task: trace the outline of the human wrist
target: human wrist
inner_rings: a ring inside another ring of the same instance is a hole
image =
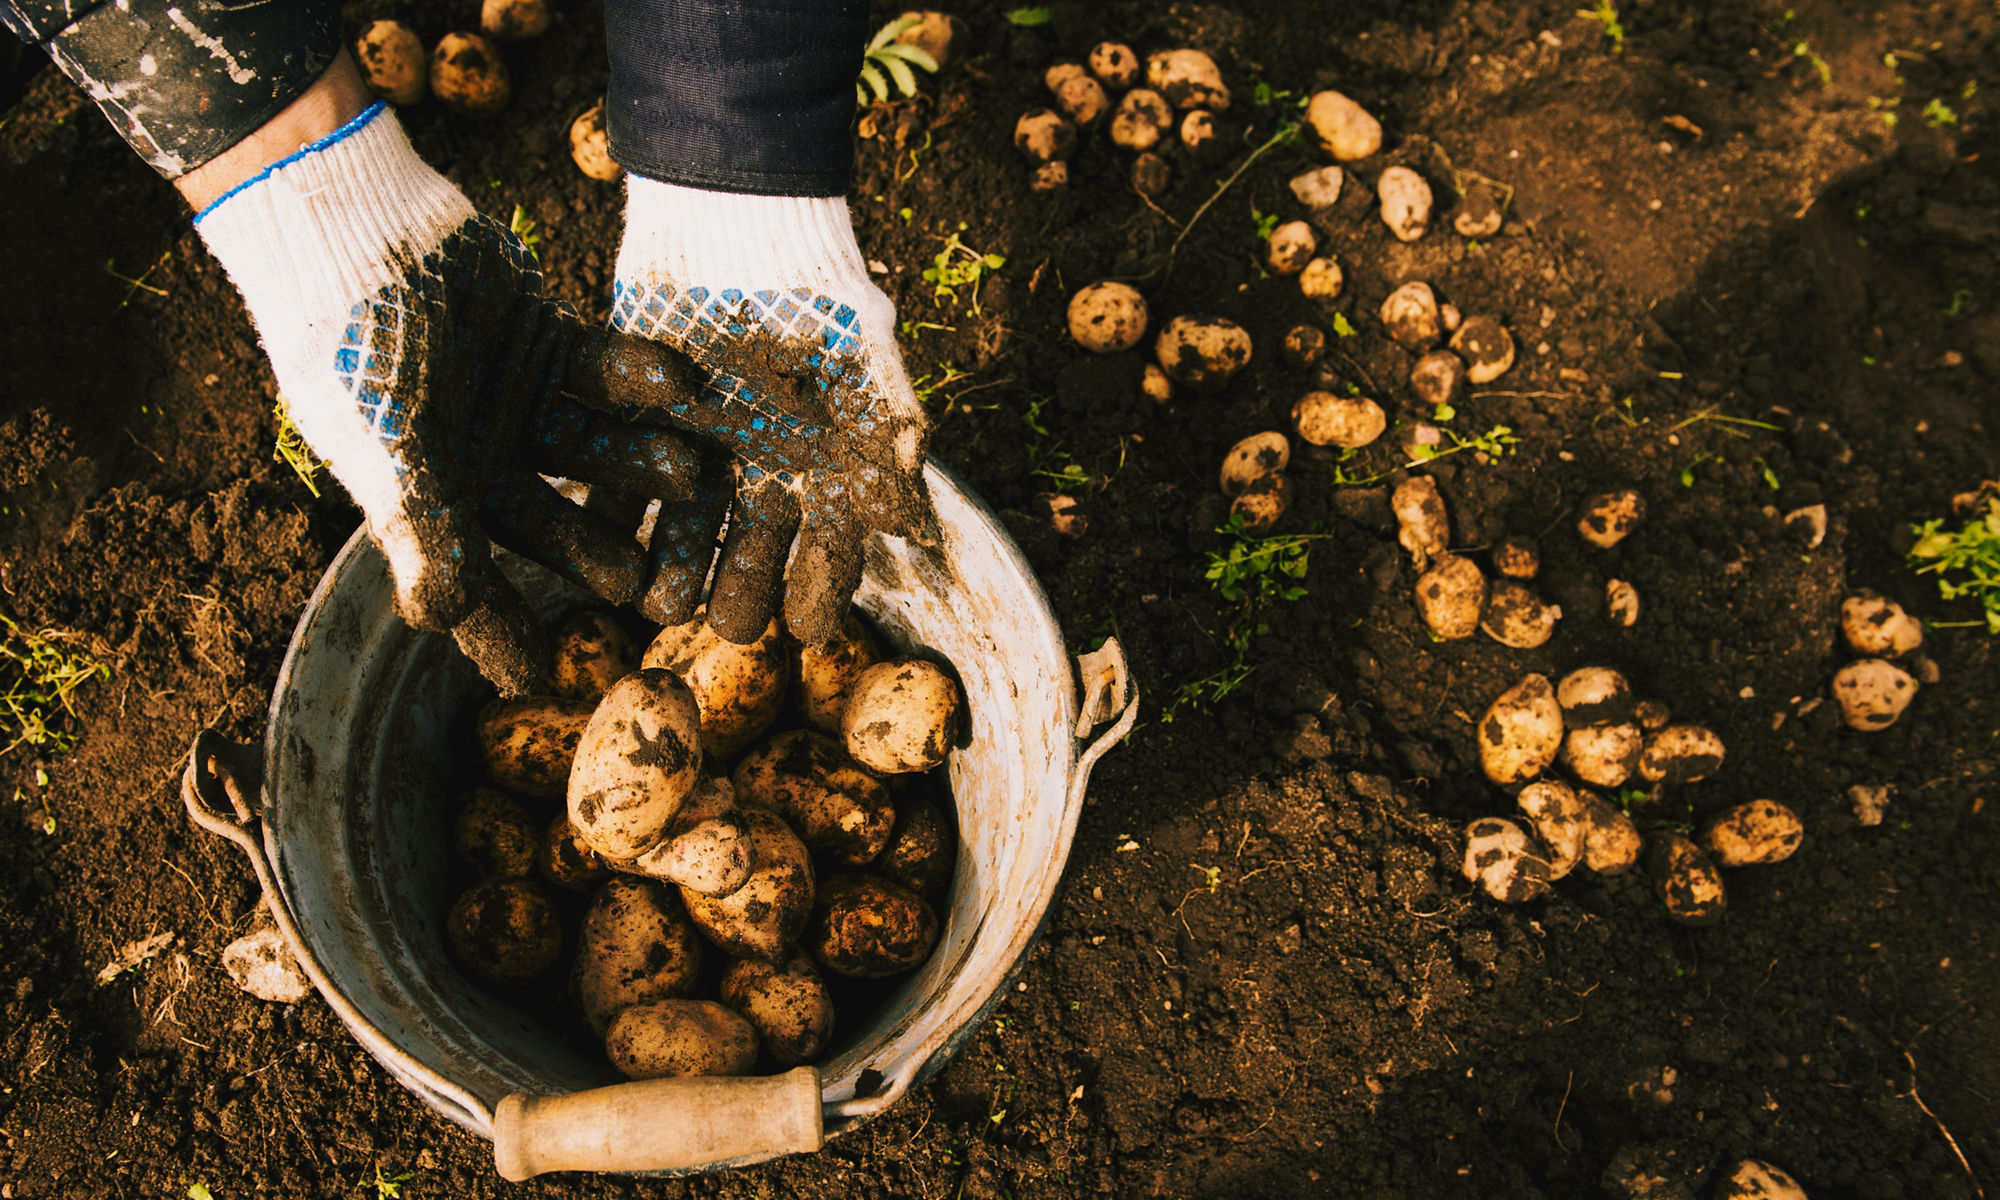
[[[197,213],[267,167],[340,130],[369,107],[373,99],[347,51],[343,49],[316,82],[273,118],[228,149],[174,181],[176,188]]]

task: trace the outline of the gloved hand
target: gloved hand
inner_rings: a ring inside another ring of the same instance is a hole
[[[332,134],[236,186],[197,215],[197,229],[244,296],[296,427],[358,503],[392,570],[400,614],[415,628],[450,631],[488,679],[509,695],[535,688],[547,668],[548,642],[528,607],[490,560],[488,537],[562,572],[614,604],[630,602],[642,591],[645,563],[631,529],[619,530],[559,496],[536,472],[610,485],[623,492],[678,501],[692,495],[697,463],[692,449],[669,430],[631,426],[595,410],[608,405],[604,362],[616,360],[621,395],[632,396],[636,375],[659,381],[637,389],[649,404],[692,395],[687,368],[657,346],[594,329],[541,291],[541,275],[525,246],[417,158],[394,115],[378,102]]]
[[[705,465],[701,497],[663,510],[654,539],[657,573],[641,611],[663,622],[689,619],[708,569],[707,545],[690,534],[714,519],[732,481],[735,499],[709,602],[708,620],[724,638],[752,642],[766,629],[782,588],[785,626],[803,642],[817,643],[834,633],[862,573],[864,544],[872,530],[934,545],[938,530],[922,475],[928,426],[894,342],[894,304],[869,280],[843,198],[744,195],[697,190],[628,175],[626,226],[615,275],[613,327],[670,343],[713,375],[706,391],[662,407],[669,420],[718,442],[732,454],[731,482],[714,463]]]

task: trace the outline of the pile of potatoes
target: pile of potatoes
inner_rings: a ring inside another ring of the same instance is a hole
[[[1013,142],[1034,167],[1031,187],[1038,192],[1053,192],[1068,185],[1068,161],[1091,132],[1102,127],[1115,148],[1135,154],[1129,169],[1130,186],[1145,196],[1159,196],[1170,187],[1175,169],[1168,155],[1176,151],[1200,163],[1227,151],[1230,143],[1219,115],[1230,107],[1231,95],[1213,58],[1198,49],[1180,48],[1153,53],[1142,63],[1129,45],[1108,40],[1094,47],[1083,64],[1067,60],[1049,67],[1042,77],[1055,105],[1024,114],[1017,121]]]
[[[1844,601],[1841,612],[1841,632],[1850,649],[1861,657],[1845,665],[1835,675],[1830,689],[1848,727],[1861,732],[1875,732],[1893,725],[1919,690],[1917,679],[1894,660],[1915,656],[1923,642],[1923,623],[1905,612],[1901,606],[1866,589]],[[1935,682],[1934,666],[1926,660],[1916,665],[1929,681]]]
[[[886,979],[919,967],[942,933],[937,908],[955,872],[956,838],[952,817],[928,797],[926,776],[944,764],[963,720],[959,686],[948,672],[926,659],[888,657],[857,613],[822,647],[792,644],[774,623],[749,646],[724,641],[699,614],[687,625],[662,629],[642,653],[617,617],[587,610],[561,623],[547,694],[490,702],[472,720],[481,786],[472,790],[455,820],[457,862],[475,878],[446,914],[447,944],[470,974],[528,998],[558,994],[557,1014],[601,1042],[612,1065],[630,1078],[751,1073],[763,1059],[781,1069],[819,1058],[832,1039],[841,981]]]

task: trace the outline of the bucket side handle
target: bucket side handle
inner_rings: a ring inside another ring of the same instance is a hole
[[[1094,728],[1108,720],[1116,721],[1080,752],[1072,784],[1072,803],[1079,803],[1094,764],[1114,745],[1132,730],[1139,708],[1139,695],[1121,646],[1115,637],[1107,637],[1100,649],[1077,656],[1079,684],[1078,719],[1074,733],[1079,740],[1088,736]]]
[[[393,1056],[395,1070],[418,1082],[446,1103],[461,1110],[475,1129],[490,1129],[494,1114],[472,1094],[401,1051],[335,987],[298,931],[275,877],[275,870],[265,850],[261,815],[263,771],[260,748],[228,739],[210,728],[196,736],[182,780],[182,800],[191,820],[200,829],[231,842],[249,859],[279,934],[318,993],[348,1028],[366,1039],[377,1053]]]

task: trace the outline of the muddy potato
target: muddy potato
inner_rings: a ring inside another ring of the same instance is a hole
[[[1584,808],[1586,821],[1584,865],[1599,875],[1615,875],[1629,869],[1638,862],[1643,846],[1643,840],[1631,818],[1601,797],[1580,789],[1577,794]]]
[[[1068,185],[1068,170],[1066,162],[1055,161],[1040,164],[1035,170],[1030,182],[1031,191],[1038,193],[1047,193],[1057,191]]]
[[[1841,629],[1848,644],[1856,653],[1873,657],[1896,657],[1919,648],[1924,640],[1922,623],[1909,615],[1896,603],[1868,590],[1843,601],[1841,612]]]
[[[1807,1200],[1807,1193],[1788,1173],[1769,1163],[1753,1159],[1746,1159],[1737,1163],[1721,1181],[1712,1194],[1712,1200]]]
[[[928,957],[940,936],[940,922],[928,903],[912,889],[868,875],[851,874],[829,877],[821,891],[807,944],[816,959],[829,970],[851,978],[883,978],[915,968]]]
[[[588,892],[610,876],[610,869],[581,837],[570,823],[567,814],[556,818],[546,826],[536,857],[536,871],[544,881],[572,892]]]
[[[897,35],[896,42],[915,46],[928,54],[940,69],[953,62],[967,42],[966,26],[958,17],[944,12],[927,10],[912,10],[902,13],[900,19],[916,18],[916,22]]]
[[[1403,166],[1394,166],[1383,172],[1378,181],[1379,210],[1381,218],[1398,240],[1410,243],[1418,240],[1426,233],[1433,204],[1433,195],[1429,184],[1415,171]]]
[[[408,106],[421,102],[427,91],[426,57],[419,37],[403,23],[391,20],[376,20],[365,29],[356,43],[355,56],[369,89],[373,94],[398,106]]]
[[[1314,256],[1318,244],[1309,224],[1301,220],[1284,223],[1274,228],[1267,241],[1266,262],[1275,273],[1286,276],[1298,274]]]
[[[1588,543],[1601,549],[1608,549],[1622,540],[1643,520],[1646,510],[1645,500],[1636,489],[1626,488],[1596,495],[1589,499],[1582,508],[1577,525],[1580,534]]]
[[[1562,611],[1560,607],[1545,602],[1524,585],[1508,580],[1504,580],[1491,588],[1478,626],[1496,641],[1513,649],[1531,649],[1543,645],[1551,638]]]
[[[1649,699],[1639,701],[1633,708],[1633,717],[1643,729],[1649,732],[1657,731],[1666,727],[1671,719],[1671,710],[1661,701]]]
[[[1141,394],[1157,404],[1164,404],[1171,400],[1173,395],[1172,381],[1157,364],[1148,363],[1143,366],[1140,388]]]
[[[1456,306],[1450,303],[1441,303],[1439,310],[1439,317],[1442,330],[1447,333],[1455,332],[1461,327],[1462,317],[1460,311]]]
[[[1158,93],[1148,88],[1134,88],[1123,96],[1114,110],[1109,128],[1111,140],[1121,148],[1136,152],[1152,149],[1173,126],[1172,108]]]
[[[1067,120],[1080,129],[1090,129],[1110,108],[1109,97],[1098,81],[1086,74],[1079,74],[1064,82],[1055,92],[1056,105]]]
[[[1728,809],[1716,815],[1703,828],[1699,841],[1721,867],[1735,867],[1776,863],[1790,857],[1803,841],[1804,829],[1799,817],[1788,807],[1768,799],[1758,799]]]
[[[1358,448],[1373,444],[1387,428],[1387,418],[1382,408],[1371,399],[1313,390],[1294,404],[1291,417],[1301,439],[1313,445]]]
[[[1269,475],[1283,472],[1289,463],[1289,442],[1281,432],[1269,431],[1248,436],[1238,441],[1225,456],[1220,473],[1220,489],[1225,496],[1239,496],[1253,483]]]
[[[1139,74],[1140,66],[1136,55],[1129,46],[1118,42],[1106,41],[1098,44],[1090,52],[1087,62],[1090,72],[1107,88],[1121,90],[1130,87]]]
[[[1155,349],[1157,361],[1175,382],[1195,387],[1221,386],[1251,361],[1252,343],[1246,330],[1227,318],[1213,317],[1176,316],[1168,323],[1157,339]]]
[[[1251,534],[1260,534],[1274,527],[1290,506],[1291,486],[1288,478],[1282,473],[1273,473],[1256,480],[1231,502],[1230,511],[1232,516],[1240,515],[1243,519],[1243,532]]]
[[[790,825],[807,847],[847,866],[861,867],[877,858],[887,844],[895,823],[895,809],[887,787],[850,760],[837,740],[809,730],[792,730],[778,733],[744,756],[731,778],[740,800],[772,810]]]
[[[1573,727],[1626,721],[1633,716],[1635,706],[1631,687],[1622,674],[1608,667],[1584,667],[1573,671],[1563,677],[1557,688],[1557,697],[1568,723]]]
[[[797,705],[806,724],[825,733],[838,733],[841,716],[855,681],[867,667],[882,659],[882,651],[859,613],[850,611],[843,619],[835,634],[822,646],[799,645],[794,652],[793,672]]]
[[[1644,745],[1644,735],[1636,724],[1604,724],[1571,729],[1566,736],[1561,754],[1562,765],[1584,783],[1599,787],[1614,788],[1621,786],[1635,770]]]
[[[431,55],[429,79],[431,91],[447,106],[466,116],[485,117],[498,113],[511,100],[511,77],[496,47],[484,37],[467,33],[447,33],[436,45]]]
[[[1515,799],[1545,849],[1551,880],[1564,878],[1584,857],[1591,817],[1584,801],[1570,786],[1555,780],[1537,780],[1523,788]]]
[[[1142,194],[1155,197],[1165,194],[1171,184],[1172,170],[1170,163],[1159,154],[1147,150],[1136,156],[1131,164],[1130,179],[1132,187]]]
[[[590,178],[603,182],[616,182],[624,176],[624,170],[610,155],[603,103],[601,98],[572,122],[569,133],[573,161],[580,171]]]
[[[842,740],[849,757],[866,769],[885,775],[928,771],[943,762],[958,732],[962,705],[956,680],[934,663],[908,657],[879,663],[866,670],[856,682],[842,722]]]
[[[1649,870],[1653,873],[1656,893],[1673,919],[1688,925],[1707,925],[1719,920],[1726,907],[1726,896],[1720,872],[1708,855],[1691,841],[1677,834],[1666,833],[1654,841],[1649,857]]]
[[[1708,778],[1720,769],[1725,755],[1724,745],[1718,736],[1706,728],[1690,725],[1670,725],[1647,737],[1638,765],[1639,774],[1650,782],[1665,782],[1675,784],[1698,782]]]
[[[720,1000],[755,1028],[763,1046],[780,1066],[789,1067],[818,1058],[832,1035],[836,1013],[826,986],[810,958],[796,950],[776,965],[753,959],[737,959],[725,970],[720,983]]]
[[[460,962],[479,978],[495,982],[522,980],[546,969],[559,959],[562,947],[562,927],[557,912],[541,888],[528,878],[489,879],[464,892],[454,903],[445,917],[447,941]]]
[[[1148,86],[1160,93],[1169,104],[1182,109],[1202,108],[1217,111],[1228,110],[1230,94],[1213,59],[1202,51],[1191,49],[1175,49],[1151,54],[1146,61],[1146,78]]]
[[[907,794],[895,800],[896,823],[887,846],[873,868],[888,879],[927,897],[935,897],[949,884],[956,868],[956,839],[954,827],[936,805],[918,795]]]
[[[1074,79],[1086,77],[1086,70],[1081,64],[1065,61],[1053,64],[1046,69],[1043,76],[1043,83],[1052,96],[1059,92],[1063,85]]]
[[[605,1034],[606,1053],[613,1066],[630,1079],[688,1076],[732,1076],[749,1074],[755,1065],[759,1046],[757,1031],[748,1021],[721,1003],[705,1000],[667,999],[626,1008],[611,1023]]]
[[[1301,204],[1315,210],[1330,207],[1338,201],[1344,181],[1344,171],[1340,166],[1332,165],[1305,172],[1293,177],[1288,184],[1291,191]]]
[[[1453,229],[1463,237],[1474,239],[1486,238],[1498,233],[1504,220],[1499,198],[1492,189],[1484,185],[1475,185],[1467,189],[1459,204],[1453,220]]]
[[[794,832],[776,815],[753,806],[741,810],[750,832],[754,868],[743,885],[722,896],[706,896],[685,887],[680,892],[691,919],[709,939],[731,956],[775,959],[799,939],[811,915],[815,886],[809,852]]]
[[[1329,90],[1316,93],[1309,100],[1306,117],[1321,147],[1338,162],[1348,162],[1370,157],[1381,149],[1382,131],[1380,123],[1358,104],[1341,93]]]
[[[1413,392],[1423,409],[1433,410],[1440,405],[1454,405],[1462,399],[1467,378],[1465,364],[1452,351],[1434,350],[1423,355],[1412,367],[1409,380]]]
[[[702,752],[720,760],[734,755],[764,731],[781,710],[790,678],[790,659],[776,617],[754,642],[740,646],[724,638],[706,620],[705,604],[687,624],[663,629],[646,650],[641,665],[670,671],[690,687],[700,712]]]
[[[1531,580],[1538,574],[1540,562],[1539,551],[1534,539],[1519,534],[1502,539],[1492,550],[1493,566],[1504,577],[1522,580]]]
[[[639,667],[639,653],[631,638],[610,613],[597,610],[583,610],[561,620],[551,632],[554,654],[550,688],[555,695],[596,703],[619,680]]]
[[[1308,369],[1316,364],[1323,353],[1326,341],[1326,334],[1314,325],[1298,325],[1288,331],[1281,345],[1280,355],[1287,365],[1299,369]]]
[[[1380,320],[1393,338],[1406,349],[1414,353],[1425,351],[1435,344],[1440,335],[1439,311],[1435,293],[1427,282],[1411,282],[1398,287],[1385,299],[1379,311]]]
[[[1211,159],[1220,150],[1226,148],[1226,143],[1221,141],[1222,131],[1213,113],[1197,108],[1186,113],[1179,124],[1179,137],[1181,144],[1199,160]]]
[[[1077,344],[1094,353],[1103,354],[1122,352],[1137,345],[1145,333],[1148,322],[1148,310],[1143,294],[1129,285],[1114,281],[1104,281],[1081,288],[1070,300],[1067,311],[1068,331]]]
[[[1427,626],[1439,639],[1454,640],[1469,637],[1478,630],[1487,596],[1487,582],[1475,562],[1461,556],[1445,553],[1417,581],[1415,587],[1416,603]]]
[[[583,732],[567,785],[568,820],[592,849],[613,863],[629,861],[655,847],[666,835],[673,818],[696,785],[701,757],[698,711],[693,693],[670,671],[645,667],[617,683],[595,710]]]
[[[730,781],[717,776],[702,776],[672,818],[661,841],[628,863],[620,864],[620,868],[677,885],[689,892],[707,896],[727,896],[747,881],[755,865],[755,850],[750,828]]]
[[[1301,292],[1307,299],[1317,301],[1328,301],[1338,298],[1344,285],[1344,272],[1336,260],[1330,257],[1316,257],[1309,261],[1299,273],[1299,283]]]
[[[553,18],[548,0],[483,0],[481,14],[481,29],[487,36],[504,41],[523,41],[538,37],[546,32]]]
[[[1531,673],[1499,696],[1487,710],[1477,728],[1483,769],[1491,781],[1504,785],[1533,779],[1556,760],[1562,736],[1561,709],[1547,677]]]
[[[1018,119],[1014,133],[1014,144],[1021,153],[1032,161],[1042,163],[1068,159],[1076,146],[1076,132],[1074,127],[1054,110],[1045,108],[1023,115]]]
[[[589,701],[543,696],[530,696],[492,701],[481,710],[476,721],[475,739],[487,778],[505,789],[538,799],[554,799],[563,796],[572,768],[572,763],[594,707]]]
[[[1615,578],[1606,581],[1606,615],[1613,625],[1628,628],[1636,625],[1640,612],[1640,599],[1636,589],[1629,582]]]
[[[580,1006],[591,1031],[602,1038],[615,1015],[633,1005],[691,995],[696,987],[702,960],[702,943],[679,898],[670,888],[646,879],[622,877],[612,879],[602,886],[579,927],[572,980]]]
[[[1467,380],[1474,385],[1490,382],[1506,372],[1514,364],[1516,351],[1513,337],[1495,317],[1488,315],[1475,315],[1463,321],[1451,339],[1449,346],[1467,362]]]
[[[535,820],[520,804],[496,789],[478,788],[469,795],[454,824],[454,844],[458,854],[481,879],[523,877],[532,872],[541,835]]]
[[[1898,667],[1882,659],[1862,659],[1848,664],[1835,674],[1831,687],[1833,696],[1840,706],[1845,723],[1852,729],[1868,732],[1884,729],[1895,723],[1917,692],[1918,687],[1913,677]]]
[[[1399,543],[1411,554],[1415,566],[1422,570],[1431,559],[1445,553],[1449,540],[1449,524],[1444,505],[1434,479],[1429,476],[1412,476],[1393,490],[1390,503],[1399,525]]]
[[[1552,868],[1527,833],[1509,819],[1488,817],[1473,821],[1465,829],[1467,844],[1462,866],[1464,877],[1482,886],[1494,899],[1507,903],[1521,903],[1548,893]]]

